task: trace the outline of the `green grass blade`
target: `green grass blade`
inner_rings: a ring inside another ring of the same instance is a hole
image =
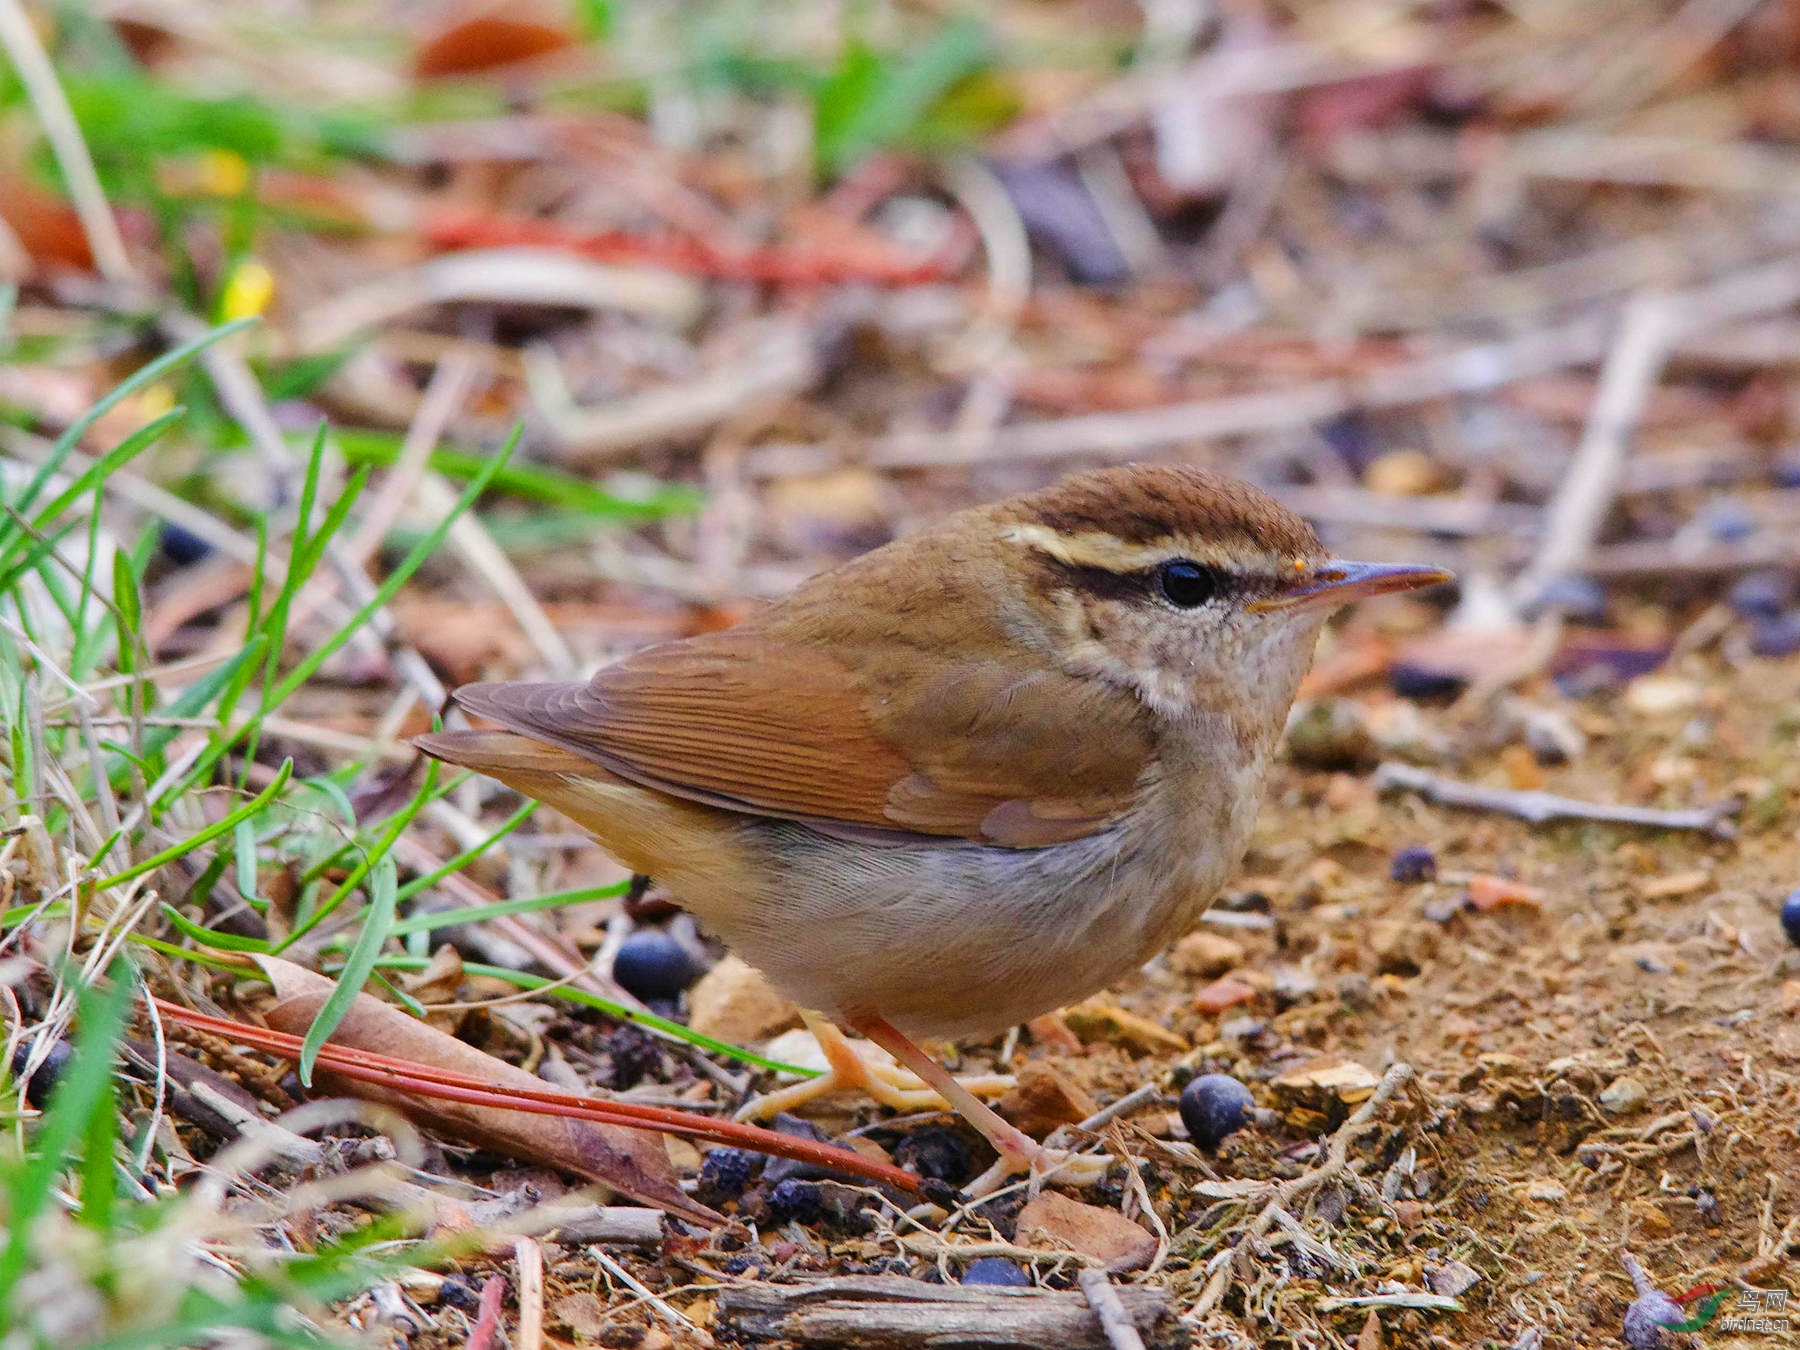
[[[76,1141],[89,1133],[92,1114],[110,1104],[106,1091],[113,1078],[115,1053],[133,991],[134,971],[122,960],[114,963],[105,992],[85,988],[81,993],[79,1025],[73,1054],[53,1092],[31,1150],[22,1163],[7,1167],[8,1231],[4,1248],[0,1248],[0,1308],[9,1307],[12,1290],[28,1266],[35,1220],[48,1204],[57,1179]]]
[[[280,953],[322,923],[380,863],[387,859],[391,850],[410,823],[431,799],[440,763],[434,760],[429,762],[423,783],[410,802],[391,818],[377,841],[368,851],[361,863],[351,871],[335,892],[305,918],[275,950]]]
[[[434,870],[413,879],[399,888],[398,899],[403,902],[440,881],[446,876],[459,872],[471,862],[513,831],[534,813],[540,803],[529,800],[490,835],[478,844],[452,858]]]
[[[265,954],[272,950],[269,940],[210,929],[196,923],[188,918],[172,905],[164,901],[161,906],[166,918],[179,932],[204,946],[217,950]]]
[[[512,915],[534,912],[623,895],[627,891],[629,883],[618,883],[605,886],[588,888],[411,916],[398,922],[393,929],[394,935],[399,936]]]
[[[292,772],[294,762],[290,759],[283,762],[274,780],[253,799],[217,822],[208,826],[189,838],[123,871],[102,879],[96,884],[101,890],[118,885],[154,870],[235,829],[237,822],[255,814],[277,795],[287,782]]]
[[[312,1081],[312,1071],[319,1051],[342,1020],[374,970],[382,948],[392,930],[396,907],[397,869],[392,856],[380,857],[371,877],[371,902],[364,916],[358,938],[339,974],[337,986],[319,1010],[303,1041],[298,1067],[300,1081],[310,1088]]]
[[[141,367],[92,406],[57,438],[44,462],[13,506],[22,513],[28,510],[82,438],[105,414],[136,392],[192,359],[205,349],[253,325],[258,320],[247,318],[216,327]],[[9,523],[0,523],[0,557],[4,557],[12,543]]]

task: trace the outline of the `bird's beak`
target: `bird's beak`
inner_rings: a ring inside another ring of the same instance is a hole
[[[1334,560],[1324,564],[1294,587],[1279,594],[1252,602],[1246,607],[1253,612],[1265,612],[1298,608],[1334,608],[1355,600],[1416,589],[1452,581],[1455,575],[1444,569],[1425,565],[1361,563]]]

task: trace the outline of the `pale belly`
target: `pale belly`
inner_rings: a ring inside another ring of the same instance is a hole
[[[1031,850],[972,847],[877,847],[848,843],[787,822],[764,820],[747,825],[741,840],[765,859],[778,901],[715,889],[703,879],[664,878],[704,924],[798,1003],[838,1016],[876,1012],[910,1035],[948,1038],[993,1032],[1081,999],[1133,970],[1191,928],[1241,857],[1253,825],[1261,773],[1244,772],[1232,792],[1211,794],[1214,803],[1143,815],[1092,837]]]

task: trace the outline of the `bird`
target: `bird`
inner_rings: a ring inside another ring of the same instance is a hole
[[[579,683],[485,682],[456,689],[455,703],[496,727],[435,731],[414,742],[430,756],[483,773],[573,818],[621,863],[657,882],[803,1010],[831,1065],[824,1080],[772,1095],[779,1102],[853,1083],[895,1101],[892,1077],[872,1072],[836,1029],[846,1026],[888,1052],[995,1145],[1000,1175],[1052,1166],[1051,1153],[1001,1117],[916,1042],[992,1034],[1105,989],[1192,929],[1242,858],[1251,837],[1266,774],[1326,617],[1348,602],[1453,580],[1438,566],[1334,561],[1307,522],[1255,486],[1189,464],[1104,467],[956,514],[817,575],[730,628],[644,648]]]

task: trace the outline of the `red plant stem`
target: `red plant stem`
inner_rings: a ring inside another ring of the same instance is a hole
[[[917,1193],[921,1178],[902,1169],[870,1159],[849,1149],[793,1136],[736,1121],[724,1121],[674,1109],[559,1092],[496,1085],[473,1076],[367,1051],[352,1050],[329,1043],[320,1048],[319,1066],[343,1077],[418,1095],[484,1107],[580,1119],[629,1128],[652,1129],[682,1137],[735,1146],[828,1168]],[[173,1021],[196,1030],[212,1033],[287,1059],[298,1060],[303,1039],[290,1033],[211,1016],[158,999],[158,1009]]]
[[[421,232],[428,245],[445,250],[494,247],[529,246],[561,249],[600,261],[651,262],[677,270],[728,279],[777,284],[815,285],[859,281],[901,287],[943,280],[955,267],[947,256],[918,260],[870,250],[802,251],[771,247],[722,249],[698,239],[673,237],[653,238],[619,232],[585,233],[544,221],[445,213],[426,219]]]
[[[500,1325],[501,1312],[506,1290],[506,1281],[502,1276],[492,1275],[483,1284],[479,1300],[477,1320],[471,1329],[465,1350],[492,1350],[496,1343]]]

